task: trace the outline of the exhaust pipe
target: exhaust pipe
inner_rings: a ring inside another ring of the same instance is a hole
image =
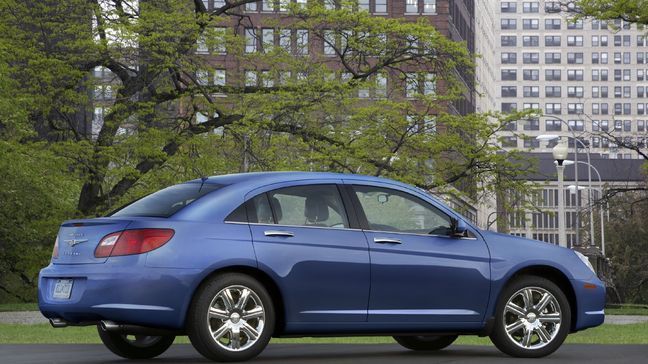
[[[67,321],[64,320],[59,318],[51,318],[50,317],[49,322],[53,328],[61,328],[69,326]]]
[[[111,332],[117,332],[122,334],[131,335],[165,336],[174,336],[183,335],[185,331],[179,330],[175,330],[142,326],[125,324],[119,324],[112,321],[106,320],[102,320],[99,324],[100,328],[104,331]]]

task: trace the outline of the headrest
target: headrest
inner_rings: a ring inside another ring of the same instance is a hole
[[[328,206],[325,199],[320,196],[308,196],[305,201],[305,212],[304,212],[306,219],[310,222],[319,222],[327,220],[329,217]]]
[[[276,197],[270,197],[270,202],[274,211],[278,224],[282,219],[282,210],[281,205],[279,201]]]
[[[261,198],[263,199],[258,199],[258,203],[257,203],[256,207],[257,223],[275,223],[272,215],[272,211],[269,204],[265,198]]]

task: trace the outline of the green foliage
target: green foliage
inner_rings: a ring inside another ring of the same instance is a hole
[[[28,1],[0,0],[0,140],[3,144],[0,164],[7,167],[0,186],[6,218],[2,229],[3,265],[20,272],[9,290],[22,300],[34,295],[14,289],[21,284],[34,286],[36,268],[45,264],[57,224],[68,218],[101,215],[127,202],[165,186],[201,176],[246,171],[285,170],[333,171],[386,176],[444,193],[460,193],[478,199],[504,189],[523,191],[529,187],[514,177],[524,173],[513,153],[505,153],[496,145],[496,134],[506,123],[522,116],[493,114],[459,116],[448,112],[449,106],[469,91],[459,75],[472,76],[474,61],[465,44],[449,40],[422,18],[416,21],[378,17],[352,8],[348,2],[339,10],[328,10],[313,0],[305,7],[294,4],[263,27],[275,27],[275,37],[290,32],[290,49],[258,41],[258,52],[246,52],[245,28],[261,28],[251,17],[241,16],[240,9],[205,11],[199,1],[177,0],[143,1],[32,0]],[[103,123],[95,123],[92,134],[87,130],[94,107],[104,107]],[[92,100],[96,87],[111,87],[113,97],[108,100]],[[213,82],[217,71],[227,67],[226,84]],[[109,77],[91,77],[96,66],[111,70]],[[310,49],[300,48],[301,31],[307,31]],[[323,42],[331,54],[321,54]]]
[[[44,266],[49,259],[57,230],[60,222],[75,215],[75,204],[78,196],[80,184],[67,170],[67,161],[63,158],[55,156],[45,143],[18,144],[14,142],[0,141],[0,169],[2,176],[0,180],[0,301],[11,300],[35,301],[34,288],[37,282],[38,270]]]
[[[631,23],[648,24],[648,2],[645,0],[578,0],[577,4],[581,7],[583,15],[587,16],[591,16],[598,19],[607,20],[622,19]]]
[[[648,272],[645,268],[648,264],[648,227],[645,222],[648,211],[648,197],[645,192],[631,193],[627,192],[616,197],[610,202],[610,220],[606,226],[606,253],[610,259],[615,275],[615,283],[623,302],[640,304],[648,304]]]

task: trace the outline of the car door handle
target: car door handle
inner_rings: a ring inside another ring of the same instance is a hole
[[[402,240],[389,238],[379,237],[375,237],[374,240],[375,243],[384,244],[399,244],[403,243],[400,241]]]
[[[272,230],[263,231],[265,236],[274,237],[294,237],[294,233],[288,231]]]

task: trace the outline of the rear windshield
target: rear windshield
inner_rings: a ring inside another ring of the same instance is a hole
[[[222,185],[194,183],[186,183],[175,185],[146,196],[127,205],[110,214],[110,216],[132,217],[136,216],[157,217],[169,217],[199,198],[224,186]]]

